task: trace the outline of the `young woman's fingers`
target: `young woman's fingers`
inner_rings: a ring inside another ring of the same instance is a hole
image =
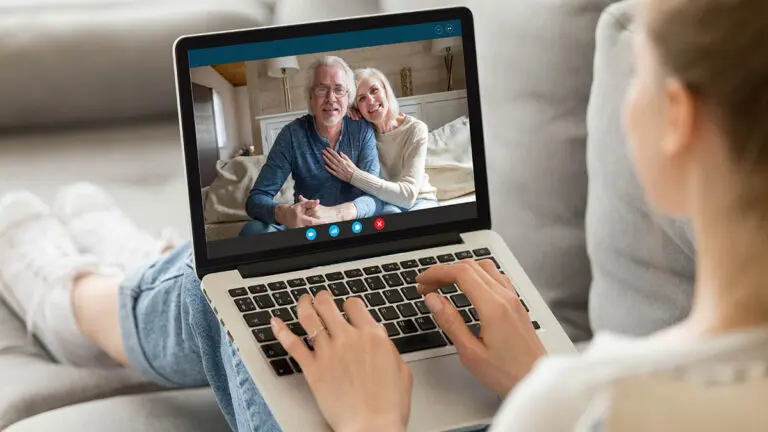
[[[442,296],[436,293],[429,293],[425,298],[425,304],[431,312],[434,319],[437,324],[446,334],[451,340],[459,352],[461,354],[470,350],[475,351],[484,349],[482,343],[474,336],[465,323],[462,317],[448,300]]]
[[[433,292],[444,286],[454,284],[461,290],[478,309],[483,305],[488,306],[495,304],[499,301],[498,295],[478,273],[474,267],[465,263],[460,262],[452,265],[438,265],[430,268],[416,277],[419,284],[418,290],[423,295]]]
[[[297,313],[299,321],[303,328],[312,337],[314,346],[319,346],[326,342],[330,339],[330,335],[326,329],[323,322],[313,306],[312,301],[312,296],[308,294],[304,294],[299,300],[297,308]]]
[[[499,272],[499,271],[495,264],[490,260],[481,260],[477,262],[480,267],[491,277],[500,285],[511,293],[515,293],[514,287],[509,278]]]
[[[473,268],[481,279],[486,283],[488,287],[494,290],[494,292],[506,295],[507,291],[504,285],[499,283],[499,281],[490,273],[492,268],[494,273],[500,275],[494,264],[489,260],[476,261],[472,259],[459,261]],[[490,265],[490,267],[484,267]]]
[[[317,294],[313,304],[314,308],[324,323],[332,337],[336,337],[343,334],[345,331],[349,330],[349,325],[343,317],[332,296],[328,291],[324,290]]]
[[[294,334],[280,318],[273,317],[271,321],[272,330],[276,338],[287,352],[296,360],[306,373],[314,367],[314,355],[306,346],[299,337]]]
[[[343,308],[349,318],[350,322],[353,326],[358,328],[369,327],[376,327],[378,325],[366,308],[364,302],[358,298],[349,298],[344,304]]]

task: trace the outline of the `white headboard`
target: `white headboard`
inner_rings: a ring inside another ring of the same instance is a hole
[[[468,113],[466,90],[455,90],[455,91],[436,93],[400,98],[398,100],[402,112],[412,116],[426,123],[430,131],[440,127]],[[308,111],[295,111],[287,113],[257,117],[256,119],[260,124],[263,154],[267,154],[278,134],[282,128],[296,118],[305,115]]]

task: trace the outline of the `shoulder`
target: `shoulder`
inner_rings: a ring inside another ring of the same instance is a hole
[[[373,126],[367,121],[363,119],[355,120],[349,117],[350,116],[345,116],[343,120],[345,129],[349,130],[352,134],[357,135],[364,136],[369,134],[373,135],[374,133]]]
[[[400,135],[401,139],[405,140],[407,145],[427,146],[428,130],[428,126],[422,121],[410,116],[407,116],[404,122],[401,126],[403,129]]]
[[[422,121],[414,117],[407,115],[404,125],[411,131],[415,134],[424,134],[424,135],[428,134],[428,126]]]

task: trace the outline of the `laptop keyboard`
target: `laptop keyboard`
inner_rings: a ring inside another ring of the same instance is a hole
[[[287,354],[275,337],[270,326],[271,317],[278,317],[311,348],[307,341],[307,334],[298,321],[296,306],[298,299],[305,294],[315,295],[325,289],[331,293],[338,308],[343,313],[342,305],[348,298],[357,297],[362,299],[373,318],[384,326],[391,340],[401,354],[442,347],[452,344],[449,338],[437,326],[416,287],[416,276],[431,266],[471,258],[478,260],[489,259],[503,272],[488,248],[463,251],[347,270],[244,287],[230,289],[229,293],[264,354],[278,377],[302,372],[297,362]],[[467,297],[455,285],[439,288],[440,293],[452,302],[473,334],[478,335],[481,325],[476,311]],[[531,322],[537,331],[541,326],[535,321]],[[523,306],[530,312],[527,304],[521,299]]]

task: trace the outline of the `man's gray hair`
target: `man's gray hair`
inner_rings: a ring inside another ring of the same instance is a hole
[[[334,66],[342,69],[346,78],[347,83],[346,85],[347,91],[348,105],[352,105],[356,92],[355,80],[353,71],[343,59],[337,56],[325,56],[312,62],[307,71],[307,83],[305,87],[305,93],[308,110],[311,105],[311,98],[317,69],[322,66]]]

